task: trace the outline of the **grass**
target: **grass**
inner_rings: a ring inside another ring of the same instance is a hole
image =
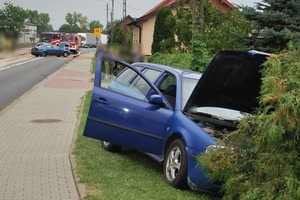
[[[213,199],[210,196],[198,193],[188,190],[183,191],[174,188],[166,184],[163,179],[162,165],[158,163],[141,153],[127,149],[122,150],[120,154],[115,154],[104,151],[100,146],[100,141],[87,138],[82,135],[88,112],[91,96],[91,91],[89,91],[86,96],[78,129],[78,136],[74,152],[77,164],[76,171],[81,183],[86,184],[86,199],[91,200],[101,199],[106,200],[137,200],[141,199],[146,200],[190,200]]]
[[[96,68],[96,58],[94,57],[91,62],[91,66],[92,66],[90,70],[90,73],[95,74]]]

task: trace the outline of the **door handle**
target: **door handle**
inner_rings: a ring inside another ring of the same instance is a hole
[[[97,101],[95,102],[102,104],[108,104],[108,101],[104,98],[99,98],[95,100]]]

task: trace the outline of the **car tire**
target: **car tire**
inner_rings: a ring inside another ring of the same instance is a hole
[[[60,57],[60,55],[57,55],[57,57]]]
[[[42,57],[47,57],[47,52],[43,52],[42,55]]]
[[[63,57],[67,57],[68,55],[67,51],[66,53],[65,51],[63,54]]]
[[[181,139],[175,139],[169,146],[167,151],[165,155],[163,172],[164,174],[164,178],[167,183],[177,188],[182,189],[186,189],[188,188],[187,177],[187,156],[185,144]]]
[[[35,55],[35,57],[39,57],[39,55]]]
[[[108,142],[104,141],[101,141],[101,144],[104,150],[105,149],[107,151],[115,153],[120,152],[121,148],[121,146],[112,144]]]

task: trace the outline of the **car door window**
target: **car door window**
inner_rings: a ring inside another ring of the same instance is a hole
[[[176,103],[176,91],[177,87],[176,80],[175,76],[168,74],[167,73],[159,84],[159,89],[165,97],[169,103],[172,107],[174,110]]]
[[[148,93],[151,87],[150,86],[144,79],[139,76],[134,79],[131,84],[135,87],[146,96]],[[141,72],[147,77],[147,78],[151,83],[155,83],[154,82],[158,77],[161,73],[161,72],[156,70],[150,69],[146,69]]]
[[[115,62],[113,63],[103,61],[102,65],[101,82],[100,87],[118,93],[137,99],[148,102],[147,96],[147,92],[150,90],[151,86],[136,72],[132,69],[125,66],[120,63]]]
[[[154,82],[158,77],[161,73],[162,72],[155,70],[151,69],[147,69],[143,71],[144,74],[153,84]]]

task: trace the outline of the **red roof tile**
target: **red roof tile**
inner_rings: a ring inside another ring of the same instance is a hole
[[[178,0],[164,0],[157,5],[151,9],[141,17],[137,20],[139,21],[147,17],[148,16],[152,16],[150,15],[154,14],[159,11],[159,9],[163,7],[172,6],[178,3],[180,1]],[[229,2],[230,1],[224,0],[218,0],[225,4],[229,7],[233,9],[237,8]]]
[[[151,14],[157,12],[160,8],[170,6],[173,4],[175,4],[179,2],[179,0],[164,0],[157,5],[151,9],[141,17],[141,18],[143,17]]]
[[[229,7],[233,9],[236,9],[236,7],[228,1],[226,0],[221,0],[221,3],[223,3],[227,5]]]

